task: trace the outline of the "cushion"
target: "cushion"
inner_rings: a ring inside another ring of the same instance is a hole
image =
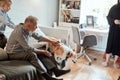
[[[37,80],[37,75],[36,68],[33,66],[27,61],[13,60],[6,61],[8,60],[4,61],[0,61],[0,73],[5,74],[6,78],[5,80]],[[39,79],[41,80],[41,78]],[[4,80],[3,78],[2,80]]]
[[[4,60],[8,59],[8,56],[6,52],[1,48],[0,49],[0,60]]]

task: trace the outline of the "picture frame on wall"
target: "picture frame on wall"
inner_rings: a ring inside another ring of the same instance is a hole
[[[80,9],[80,1],[75,1],[74,4],[74,9]]]
[[[90,15],[88,16],[86,16],[86,22],[87,26],[91,26],[94,27],[94,16]]]

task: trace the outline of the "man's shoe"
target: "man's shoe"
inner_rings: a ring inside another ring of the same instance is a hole
[[[53,79],[48,79],[51,80],[63,80],[63,79],[51,78]]]
[[[102,66],[107,67],[109,64],[106,62],[102,62]]]
[[[55,76],[57,77],[65,74],[71,71],[70,69],[66,70],[60,70],[58,69],[54,71]]]
[[[42,76],[47,80],[64,80],[62,79],[58,79],[51,76],[47,73],[43,73]]]
[[[118,69],[119,68],[120,68],[119,64],[115,63],[113,64],[114,68]]]

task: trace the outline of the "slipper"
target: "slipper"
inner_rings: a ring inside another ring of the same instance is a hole
[[[106,62],[102,62],[102,65],[105,67],[109,66],[108,65],[108,63]]]
[[[116,63],[115,64],[114,62],[113,67],[117,69],[120,68],[120,65]]]

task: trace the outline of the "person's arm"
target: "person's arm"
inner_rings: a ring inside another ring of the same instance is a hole
[[[49,42],[55,44],[59,43],[59,40],[55,39],[49,39],[51,38],[41,36],[37,33],[32,33],[32,37],[39,41],[39,42],[44,41],[45,42]]]
[[[12,22],[9,16],[7,14],[8,22],[6,24],[7,26],[14,29],[16,25]]]
[[[5,25],[9,27],[14,29],[16,25],[14,25],[14,24],[10,19],[8,15],[7,14],[6,19],[1,13],[0,16],[0,26]]]
[[[115,19],[115,15],[114,14],[115,10],[115,6],[113,6],[110,10],[107,16],[108,23],[110,26],[115,25],[114,21]]]
[[[48,51],[47,50],[35,49],[35,53],[38,54],[43,54],[49,57],[53,55]]]
[[[18,30],[18,32],[17,30],[15,35],[16,39],[23,48],[25,51],[29,53],[30,52],[35,52],[37,54],[43,54],[49,57],[50,56],[52,55],[48,52],[49,51],[37,49],[29,46],[25,33],[24,35],[22,30]]]
[[[114,22],[116,25],[120,25],[120,20],[116,19],[115,18]]]
[[[119,26],[120,24],[120,16],[119,12],[118,7],[119,6],[115,5],[110,9],[108,16],[107,17],[108,22],[110,26]]]

